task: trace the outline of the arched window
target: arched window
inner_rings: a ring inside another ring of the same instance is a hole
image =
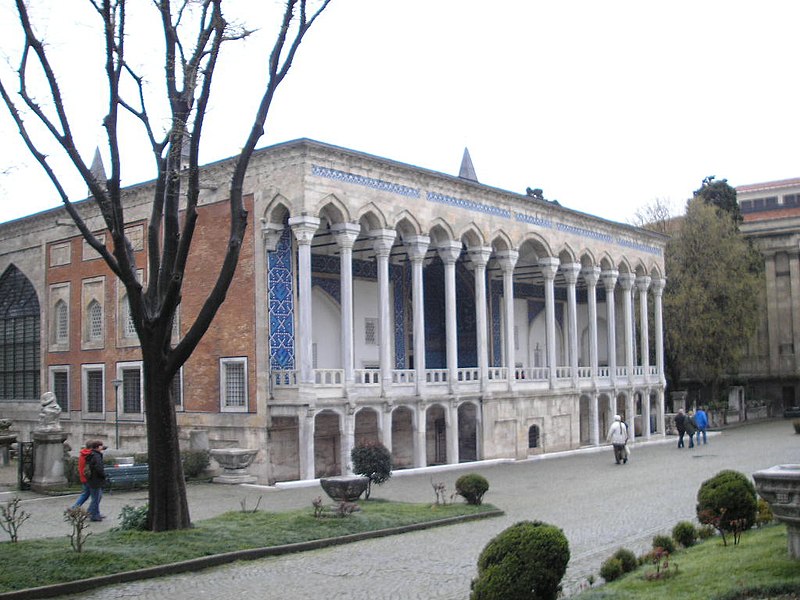
[[[69,327],[69,317],[67,304],[62,300],[58,300],[55,305],[54,310],[54,336],[56,344],[67,343],[68,341]]]
[[[540,430],[537,425],[533,425],[529,428],[528,437],[528,448],[538,448],[540,443]]]
[[[0,278],[0,399],[38,399],[40,394],[40,308],[35,289],[25,275],[11,264]]]
[[[92,300],[89,305],[87,312],[88,334],[87,336],[89,341],[100,341],[103,337],[103,312],[100,303],[96,300]]]
[[[123,337],[128,338],[136,338],[137,334],[130,308],[130,305],[126,294],[121,300],[122,328]]]

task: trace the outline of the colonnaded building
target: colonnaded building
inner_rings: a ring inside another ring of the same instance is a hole
[[[466,150],[459,177],[448,175],[305,139],[264,148],[254,155],[244,184],[250,221],[235,279],[215,322],[175,382],[182,442],[207,438],[210,446],[260,449],[253,471],[263,483],[346,473],[353,445],[377,439],[391,450],[396,468],[514,457],[601,444],[616,412],[643,438],[663,434],[665,426],[661,296],[665,285],[664,236],[565,208],[532,190],[523,195],[479,184]],[[140,355],[123,288],[59,208],[0,225],[0,416],[11,418],[23,442],[36,423],[40,393],[52,389],[63,409],[62,424],[74,449],[89,437],[102,437],[112,447],[141,452],[145,442]],[[197,312],[222,260],[216,250],[227,242],[227,180],[232,160],[203,166],[199,221],[174,338]],[[127,232],[144,275],[147,262],[146,225],[154,184],[148,182],[125,190]],[[104,225],[89,199],[77,205],[100,237]]]

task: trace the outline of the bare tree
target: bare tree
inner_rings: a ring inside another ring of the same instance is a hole
[[[670,223],[674,217],[672,208],[667,200],[661,198],[657,198],[649,203],[638,208],[635,212],[633,218],[629,221],[632,225],[660,233],[668,235]]]
[[[200,187],[198,158],[205,117],[212,93],[212,80],[224,42],[245,38],[251,31],[231,27],[223,16],[221,0],[151,0],[163,40],[164,98],[169,120],[165,132],[155,128],[146,76],[126,59],[126,43],[134,36],[152,36],[153,29],[129,30],[127,0],[87,0],[101,25],[105,52],[104,79],[108,88],[107,111],[102,119],[110,161],[110,174],[102,181],[80,155],[73,132],[74,115],[68,113],[60,88],[61,74],[57,73],[52,59],[55,51],[38,35],[26,0],[15,1],[23,41],[17,73],[11,79],[20,90],[12,97],[10,82],[0,78],[0,93],[28,149],[42,167],[87,243],[94,248],[125,287],[142,354],[150,477],[148,526],[155,531],[186,528],[191,525],[178,444],[178,432],[170,382],[201,340],[221,306],[234,275],[247,222],[243,199],[243,183],[248,163],[261,135],[276,89],[287,74],[302,39],[331,0],[287,0],[266,68],[267,82],[248,136],[234,162],[229,184],[230,226],[228,242],[217,278],[194,322],[174,346],[171,337],[176,310],[180,302],[185,270],[195,230]],[[157,172],[147,233],[148,255],[146,286],[140,284],[132,247],[125,234],[125,212],[121,196],[122,140],[119,126],[121,113],[132,115],[148,139]],[[62,184],[67,174],[55,167],[35,134],[43,128],[49,142],[55,141],[89,189],[111,238],[111,251],[90,230]],[[47,91],[46,104],[37,98],[40,82]],[[133,97],[127,97],[123,90],[134,89]]]

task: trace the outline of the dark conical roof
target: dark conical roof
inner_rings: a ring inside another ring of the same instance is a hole
[[[469,153],[468,148],[465,147],[461,165],[459,173],[459,177],[465,179],[476,182],[478,182],[477,176]]]

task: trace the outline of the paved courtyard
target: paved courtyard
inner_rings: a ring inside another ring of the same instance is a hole
[[[700,483],[726,467],[749,473],[777,464],[800,463],[800,441],[789,421],[777,420],[728,429],[710,436],[708,445],[677,450],[675,437],[635,446],[628,465],[614,465],[611,448],[566,453],[519,462],[470,466],[469,470],[482,473],[492,485],[484,500],[506,511],[504,517],[378,539],[323,550],[235,564],[207,570],[108,587],[69,598],[104,600],[130,598],[184,600],[242,598],[308,599],[467,599],[470,581],[475,576],[477,555],[489,540],[507,526],[524,519],[537,519],[562,527],[569,541],[572,559],[564,583],[567,594],[575,593],[617,547],[625,546],[639,553],[647,549],[654,534],[669,532],[677,520],[694,520],[695,496]],[[261,497],[261,510],[308,506],[321,491],[315,486],[280,490],[203,484],[188,488],[193,519],[197,520],[229,510],[239,510],[242,501],[252,508]],[[434,496],[430,481],[445,482],[449,491],[462,470],[398,476],[373,491],[374,497],[415,502],[433,502]],[[61,515],[66,500],[26,496],[26,509],[35,514],[21,531],[21,538],[58,534],[64,526]],[[147,495],[141,492],[106,495],[102,511],[112,516],[101,527],[113,527],[121,505],[142,503]]]

